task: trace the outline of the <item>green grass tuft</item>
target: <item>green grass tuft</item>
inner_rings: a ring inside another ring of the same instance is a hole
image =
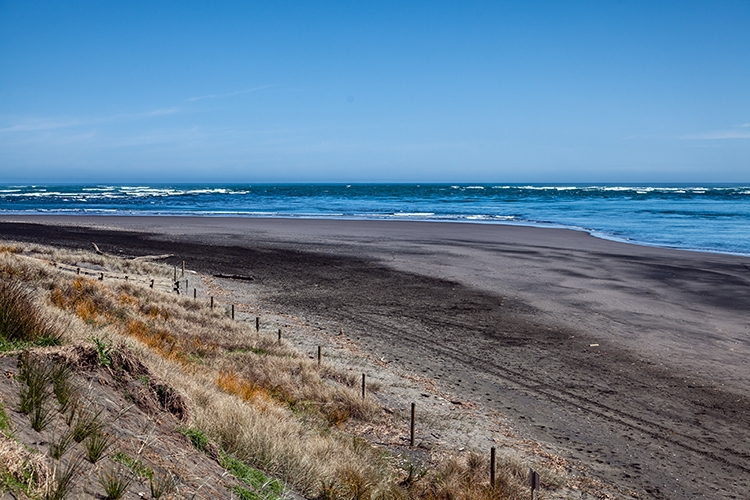
[[[268,478],[264,473],[221,451],[220,458],[220,464],[229,471],[236,477],[252,488],[252,490],[242,487],[237,487],[233,488],[234,492],[243,500],[273,500],[282,498],[285,489],[284,484],[277,480]]]
[[[182,434],[188,437],[195,448],[201,451],[206,451],[209,441],[208,437],[206,436],[204,432],[199,429],[192,427],[189,428],[181,427],[176,430]]]
[[[11,422],[5,410],[4,406],[0,400],[0,432],[4,432],[7,436],[11,432],[12,428],[11,427]]]
[[[111,366],[112,361],[111,354],[112,349],[111,345],[101,338],[95,336],[91,338],[94,343],[97,353],[99,362],[101,366],[107,367]]]
[[[116,462],[124,465],[130,469],[137,477],[148,479],[152,479],[154,475],[153,470],[144,465],[142,461],[133,458],[122,452],[118,452],[112,455],[112,460]]]

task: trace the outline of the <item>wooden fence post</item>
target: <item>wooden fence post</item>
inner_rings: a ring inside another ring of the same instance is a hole
[[[496,448],[491,446],[490,461],[490,484],[493,489],[495,486],[495,482],[496,460]]]
[[[529,468],[529,482],[531,493],[531,500],[534,500],[534,492],[540,488],[540,479],[538,474],[533,468]]]
[[[411,412],[410,435],[410,447],[414,447],[415,439],[415,403],[411,403]]]

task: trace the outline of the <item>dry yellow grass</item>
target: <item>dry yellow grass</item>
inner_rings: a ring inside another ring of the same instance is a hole
[[[53,475],[43,455],[30,451],[22,445],[0,431],[0,477],[7,475],[20,485],[24,485],[26,491],[32,495],[42,495],[48,488]]]

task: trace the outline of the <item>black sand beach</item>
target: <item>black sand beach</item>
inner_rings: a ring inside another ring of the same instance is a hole
[[[434,379],[448,391],[507,415],[523,433],[562,455],[589,465],[597,477],[648,498],[746,498],[750,487],[750,258],[653,248],[600,240],[581,232],[513,226],[443,223],[217,218],[1,216],[0,238],[88,249],[93,241],[105,252],[125,255],[174,254],[173,264],[186,259],[191,268],[204,272],[254,275],[263,300],[334,330],[345,329],[363,348],[408,370]]]

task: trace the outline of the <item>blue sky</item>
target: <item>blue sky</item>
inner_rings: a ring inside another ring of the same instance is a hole
[[[660,2],[457,2],[33,2],[0,0],[0,182],[750,182],[750,1]]]

